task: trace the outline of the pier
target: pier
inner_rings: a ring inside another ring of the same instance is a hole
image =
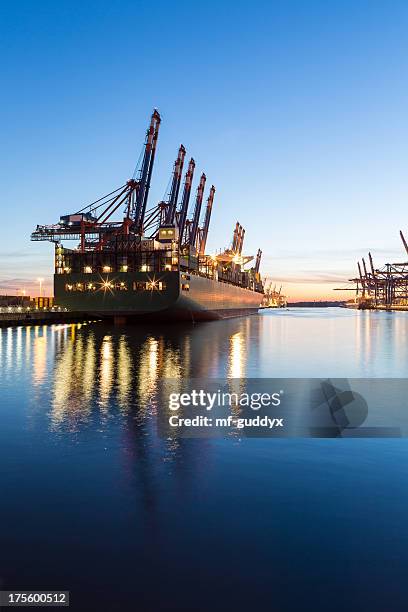
[[[53,309],[35,310],[18,307],[2,307],[0,310],[0,327],[6,327],[19,325],[33,325],[59,323],[61,324],[89,321],[90,317],[87,313],[72,312],[62,309]]]

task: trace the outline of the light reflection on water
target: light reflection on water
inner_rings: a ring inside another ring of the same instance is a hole
[[[100,351],[99,382],[99,405],[103,412],[107,410],[113,382],[114,357],[113,353],[112,338],[110,335],[105,335],[103,339]]]
[[[93,427],[108,434],[115,420],[127,418],[122,424],[127,428],[134,418],[137,424],[149,423],[149,435],[152,442],[155,434],[151,426],[158,409],[165,410],[157,396],[158,379],[171,379],[174,391],[180,390],[176,382],[188,377],[202,378],[211,377],[230,379],[230,392],[242,392],[239,379],[246,377],[326,377],[405,376],[408,357],[407,327],[408,313],[378,313],[350,311],[338,309],[293,310],[268,312],[263,315],[194,326],[110,327],[101,324],[21,327],[2,329],[0,347],[2,377],[15,385],[15,394],[19,393],[19,386],[35,391],[27,400],[37,418],[41,415],[48,419],[48,428],[54,431],[78,432],[83,427]]]
[[[220,602],[224,609],[240,609],[242,594],[235,587],[250,578],[254,593],[267,592],[274,575],[268,601],[290,596],[294,570],[306,583],[344,594],[343,584],[364,579],[362,565],[351,561],[371,558],[369,587],[364,593],[372,611],[382,595],[376,591],[375,559],[382,573],[392,566],[394,585],[399,562],[405,577],[408,543],[405,516],[408,499],[408,460],[403,440],[242,440],[236,435],[226,440],[162,440],[157,437],[155,422],[157,411],[166,409],[157,398],[158,381],[166,377],[178,388],[184,378],[227,378],[233,391],[239,377],[406,377],[408,359],[408,313],[376,313],[329,309],[290,309],[240,319],[186,326],[113,327],[100,324],[19,327],[0,330],[0,350],[2,391],[0,445],[2,468],[0,521],[10,527],[0,550],[2,584],[23,588],[68,588],[85,601],[87,593],[100,593],[99,609],[115,609],[116,601],[105,604],[109,592],[100,585],[121,584],[114,597],[134,596],[136,558],[139,591],[156,600],[150,609],[163,609],[156,578],[173,590],[173,601],[187,594],[197,572],[208,585],[231,579]],[[350,573],[339,577],[327,560],[334,552]],[[33,584],[20,584],[16,578],[29,564]],[[183,609],[200,610],[195,594]],[[177,591],[180,575],[191,578]]]
[[[371,377],[405,377],[408,354],[407,313],[383,313],[361,312],[333,309],[295,310],[275,311],[252,317],[186,327],[175,326],[151,328],[145,331],[139,327],[111,328],[101,324],[85,325],[28,326],[1,330],[0,353],[3,380],[15,379],[22,368],[30,373],[30,381],[24,381],[35,389],[50,387],[50,416],[53,429],[65,423],[73,427],[87,420],[95,409],[105,415],[117,407],[122,414],[136,409],[139,420],[156,407],[157,380],[164,378],[175,380],[190,377],[224,377],[234,379],[249,377],[323,377],[328,376]]]
[[[129,405],[128,403],[128,399],[130,395],[132,382],[133,366],[129,347],[125,336],[121,335],[119,339],[117,363],[118,367],[117,382],[117,389],[118,403],[121,410],[127,410]]]

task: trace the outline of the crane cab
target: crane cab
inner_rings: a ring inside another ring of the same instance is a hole
[[[164,225],[159,228],[158,237],[158,241],[162,243],[171,243],[178,240],[179,236],[178,228],[173,225]]]

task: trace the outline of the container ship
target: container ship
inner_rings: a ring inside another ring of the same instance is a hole
[[[141,156],[142,162],[132,178],[115,190],[74,213],[61,216],[57,224],[49,225],[38,225],[30,238],[35,241],[52,241],[55,245],[54,295],[56,305],[71,311],[84,313],[102,318],[112,318],[117,322],[138,319],[213,320],[256,313],[262,304],[264,291],[259,271],[262,253],[259,248],[256,257],[243,255],[245,230],[237,221],[229,248],[212,255],[206,254],[206,246],[215,192],[214,185],[209,189],[206,206],[202,206],[205,192],[206,176],[203,172],[199,179],[193,209],[189,215],[189,206],[196,164],[192,157],[189,161],[182,181],[186,152],[184,145],[180,145],[171,177],[170,190],[165,200],[148,209],[148,200],[161,120],[158,110],[153,110]],[[66,248],[63,243],[73,239],[78,244],[73,248]],[[120,213],[121,220],[113,220]]]

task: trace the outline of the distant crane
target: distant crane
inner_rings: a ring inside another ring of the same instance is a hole
[[[406,252],[408,255],[408,245],[403,234],[401,230],[400,231],[400,236],[404,246]]]
[[[365,260],[366,259],[362,258],[362,262],[364,271],[364,278],[366,282],[367,292],[369,296],[371,292],[371,291],[369,275],[368,276]]]
[[[365,284],[365,280],[362,274],[360,263],[359,260],[357,263],[358,267],[359,275],[361,282],[362,289],[363,293],[363,296],[365,296],[365,290],[366,286]]]
[[[373,278],[375,278],[375,271],[374,267],[373,260],[371,253],[370,252],[368,253],[370,264],[371,270]]]

